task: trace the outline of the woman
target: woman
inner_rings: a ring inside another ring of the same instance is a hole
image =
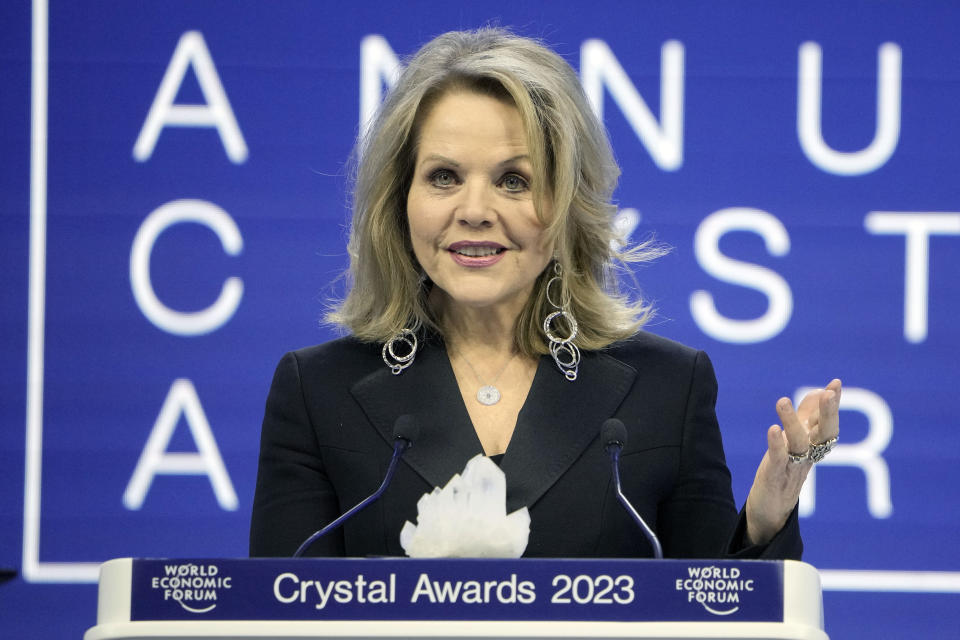
[[[421,430],[383,499],[310,548],[309,555],[402,555],[398,535],[404,520],[415,520],[418,497],[445,483],[479,452],[494,456],[507,476],[507,511],[528,506],[532,524],[526,556],[646,556],[651,548],[615,499],[599,426],[609,417],[621,418],[629,432],[622,457],[624,489],[672,557],[799,557],[802,550],[796,516],[798,494],[812,461],[827,453],[838,432],[839,380],[806,397],[796,412],[785,397],[776,404],[783,426],[768,429],[768,445],[743,512],[736,514],[714,409],[717,382],[704,353],[638,330],[651,311],[616,294],[613,261],[641,262],[659,254],[649,245],[618,252],[610,201],[618,173],[605,133],[590,109],[574,71],[559,56],[535,42],[494,29],[440,35],[413,57],[362,143],[350,244],[352,288],[330,319],[351,330],[352,336],[285,355],[278,367],[267,403],[251,532],[251,555],[291,555],[303,540],[377,488],[390,458],[393,422],[401,415],[413,415]]]

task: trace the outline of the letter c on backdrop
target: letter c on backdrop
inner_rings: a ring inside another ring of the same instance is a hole
[[[213,304],[203,310],[195,312],[184,312],[173,310],[160,301],[152,285],[150,274],[150,260],[153,247],[158,237],[169,227],[177,223],[190,222],[202,224],[214,231],[220,240],[225,253],[231,256],[237,256],[243,249],[243,240],[237,225],[227,212],[208,201],[191,199],[180,199],[164,204],[150,213],[141,225],[133,241],[130,258],[130,278],[133,294],[138,306],[148,320],[160,329],[176,335],[191,336],[209,333],[224,325],[236,312],[243,294],[243,281],[238,277],[229,277],[224,282],[219,296]]]

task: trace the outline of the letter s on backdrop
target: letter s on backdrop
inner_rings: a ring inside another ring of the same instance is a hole
[[[768,298],[768,309],[758,318],[742,320],[725,317],[717,310],[712,293],[701,289],[692,293],[690,299],[691,314],[699,327],[704,333],[717,340],[730,343],[753,343],[768,340],[776,336],[787,326],[792,314],[793,300],[789,284],[777,273],[765,267],[733,259],[720,252],[719,245],[720,238],[729,231],[751,231],[761,236],[769,253],[775,256],[785,256],[790,250],[790,238],[783,224],[773,214],[757,209],[739,207],[718,210],[703,220],[696,231],[694,246],[697,260],[704,271],[722,281],[757,290]]]

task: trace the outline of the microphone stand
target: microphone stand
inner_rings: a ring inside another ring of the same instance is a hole
[[[620,455],[626,436],[626,428],[620,420],[610,419],[603,424],[603,431],[606,442],[605,449],[610,457],[616,493],[618,500],[641,529],[651,546],[656,559],[663,559],[663,554],[661,544],[656,535],[639,514],[623,493],[620,475]]]
[[[402,436],[397,436],[394,441],[392,457],[383,481],[378,489],[372,494],[305,540],[291,557],[298,558],[316,541],[331,531],[337,528],[354,515],[380,497],[390,483],[398,462],[403,454],[411,445],[411,441]]]

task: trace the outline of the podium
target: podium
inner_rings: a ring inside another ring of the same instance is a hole
[[[100,567],[97,625],[85,632],[85,640],[252,638],[638,638],[761,638],[825,640],[819,573],[807,563],[788,561],[581,559],[414,559],[404,558],[328,559],[125,559],[110,560]]]

